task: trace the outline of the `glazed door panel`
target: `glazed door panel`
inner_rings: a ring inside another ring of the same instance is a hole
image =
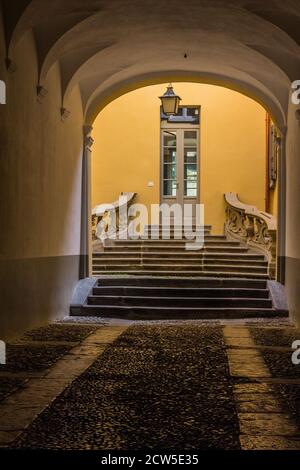
[[[181,205],[186,204],[190,204],[194,220],[196,206],[199,196],[199,129],[186,127],[182,128],[162,129],[162,140],[161,144],[162,148],[161,152],[162,156],[161,163],[161,202],[170,205],[176,203]]]

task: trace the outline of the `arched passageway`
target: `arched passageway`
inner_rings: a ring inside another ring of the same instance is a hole
[[[4,227],[1,233],[1,272],[4,287],[3,308],[10,308],[10,317],[2,320],[4,334],[9,335],[20,329],[66,313],[73,288],[78,279],[79,265],[87,255],[86,234],[81,231],[80,217],[82,210],[81,194],[87,179],[82,178],[82,147],[89,144],[90,126],[101,108],[118,96],[137,87],[168,81],[202,81],[227,86],[254,98],[266,107],[278,126],[284,139],[284,148],[280,168],[281,189],[279,198],[280,246],[279,254],[281,270],[285,275],[291,315],[299,322],[300,299],[298,293],[300,265],[300,204],[298,179],[300,171],[299,152],[300,145],[299,124],[295,114],[297,107],[290,99],[292,81],[298,79],[300,72],[298,24],[300,9],[294,2],[273,0],[262,8],[261,2],[240,0],[211,2],[191,0],[187,3],[174,1],[170,10],[168,1],[153,2],[88,0],[83,4],[80,0],[43,2],[23,1],[16,6],[4,0],[1,11],[1,74],[7,86],[8,103],[1,110],[2,172],[5,176],[1,189],[1,218]],[[14,297],[15,288],[19,289],[23,303]],[[30,126],[24,125],[24,113],[30,117]],[[87,138],[83,145],[82,128]]]

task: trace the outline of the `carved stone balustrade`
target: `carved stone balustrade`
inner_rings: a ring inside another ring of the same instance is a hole
[[[274,279],[276,275],[276,245],[277,219],[272,215],[265,212],[261,211],[256,207],[251,205],[246,205],[239,200],[237,193],[229,192],[224,195],[226,206],[226,212],[225,235],[230,238],[236,239],[261,252],[266,256],[268,263],[268,273],[270,278]]]
[[[103,240],[107,237],[114,238],[126,226],[128,209],[133,202],[137,194],[133,192],[122,192],[118,200],[112,203],[102,204],[95,207],[92,212],[92,236],[93,240]],[[109,230],[107,232],[107,226],[110,226]],[[109,225],[108,222],[114,222]]]

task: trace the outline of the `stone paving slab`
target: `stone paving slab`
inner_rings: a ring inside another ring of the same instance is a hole
[[[236,338],[241,339],[242,337],[244,341],[249,340],[251,341],[252,338],[250,332],[248,328],[244,326],[232,326],[226,325],[228,326],[225,326],[224,330],[226,333],[225,337],[225,341],[228,342],[229,338]],[[252,341],[251,345],[252,343],[253,345],[253,339]]]
[[[243,450],[284,450],[300,450],[300,439],[288,437],[290,438],[275,436],[270,436],[252,435],[254,436],[246,435],[241,435],[240,439]]]
[[[29,384],[25,387],[26,393],[23,393],[22,408],[28,408],[33,407],[33,404],[49,404],[52,400],[54,395],[60,393],[61,389],[66,386],[66,379],[57,379],[45,378],[44,380],[36,379],[31,380]],[[18,408],[20,404],[19,398],[20,398],[19,394],[13,394],[6,401],[5,405],[7,406],[8,404],[14,406]],[[70,379],[67,383],[71,383]],[[0,420],[1,423],[1,417]]]
[[[235,395],[241,395],[246,394],[244,395],[263,393],[268,393],[272,391],[272,390],[271,386],[265,383],[264,383],[249,382],[249,383],[234,384],[234,391]],[[238,399],[243,399],[243,397],[242,397]]]
[[[264,378],[272,376],[269,371],[266,367],[262,359],[256,357],[255,361],[250,357],[245,356],[243,361],[236,360],[229,363],[230,370],[231,376],[236,377],[259,378]],[[229,354],[229,362],[231,358]]]
[[[227,353],[230,355],[231,359],[235,361],[240,361],[246,359],[254,360],[258,358],[262,358],[260,351],[254,348],[246,348],[234,349],[230,348]]]
[[[63,341],[61,340],[57,341],[57,340],[53,341],[31,340],[21,339],[19,339],[9,343],[13,346],[34,347],[38,347],[38,346],[42,347],[51,346],[55,347],[56,346],[61,346],[74,347],[78,345],[78,341],[75,342],[71,341]]]
[[[239,383],[234,385],[234,392],[240,427],[240,441],[242,449],[246,450],[257,449],[296,449],[300,448],[299,444],[300,434],[298,426],[290,413],[285,413],[274,387],[274,379],[270,370],[264,359],[264,343],[259,344],[263,347],[257,348],[254,338],[246,327],[242,329],[238,327],[234,333],[233,328],[224,327],[224,332],[230,371],[233,380],[240,379],[248,380],[248,383]],[[271,362],[271,354],[279,354],[270,347],[268,353]],[[263,382],[258,383],[259,379]]]
[[[232,348],[236,347],[240,348],[244,347],[249,348],[253,347],[253,340],[250,335],[241,336],[237,335],[232,336],[232,331],[229,331],[225,338],[225,343],[231,347]]]
[[[268,393],[259,393],[259,395],[255,397],[255,401],[253,394],[242,394],[237,397],[237,408],[239,413],[281,413],[281,407],[278,401],[274,396],[274,394]]]
[[[289,415],[281,413],[239,413],[240,428],[241,434],[252,435],[256,435],[285,436],[300,436],[297,426],[292,423]]]
[[[24,389],[18,391],[9,397],[0,404],[0,446],[5,446],[11,444],[54,399],[79,375],[85,371],[104,350],[106,346],[120,335],[127,328],[115,326],[113,327],[103,327],[97,330],[83,341],[84,350],[83,354],[80,346],[76,346],[72,352],[66,355],[56,362],[45,376],[29,380]]]
[[[48,369],[44,369],[46,370],[38,371],[24,371],[20,372],[16,371],[0,371],[0,379],[5,378],[27,379],[32,378],[41,377],[45,375],[47,373]]]
[[[0,443],[12,443],[20,434],[20,432],[19,430],[15,431],[1,431],[0,429]],[[4,447],[2,446],[4,445],[0,444],[0,447]]]

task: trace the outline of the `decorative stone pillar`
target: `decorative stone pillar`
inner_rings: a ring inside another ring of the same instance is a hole
[[[92,146],[94,141],[91,135],[93,129],[92,126],[86,125],[83,128],[83,140],[84,144],[83,149],[82,172],[82,199],[81,222],[81,248],[80,271],[80,278],[82,279],[91,276],[92,238],[91,215],[91,160]]]

